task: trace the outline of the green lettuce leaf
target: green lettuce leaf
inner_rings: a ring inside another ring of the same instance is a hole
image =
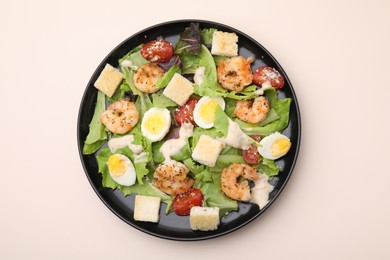
[[[118,62],[120,65],[124,60],[128,60],[132,59],[129,57],[134,53],[140,51],[142,47],[142,44],[141,44],[137,46],[130,51],[124,56],[120,59],[119,58]]]
[[[271,177],[278,175],[280,168],[279,166],[275,164],[273,160],[266,159],[262,157],[259,163],[256,167],[256,169],[265,174]]]
[[[217,207],[221,210],[219,212],[221,217],[226,215],[229,212],[238,209],[238,205],[237,201],[232,200],[225,195],[221,189],[221,173],[213,172],[211,178],[212,176],[212,182],[198,182],[197,187],[201,190],[204,197],[204,201],[207,206],[212,207]]]
[[[107,134],[105,130],[105,126],[101,123],[100,118],[100,114],[106,110],[105,95],[102,91],[98,91],[97,96],[97,100],[95,108],[93,117],[89,125],[89,132],[84,143],[83,150],[83,154],[90,154],[94,153],[106,142],[107,138]]]
[[[152,196],[159,197],[168,205],[167,210],[168,211],[172,202],[172,197],[171,197],[155,188],[148,182],[144,184],[141,184],[138,182],[131,186],[123,186],[115,182],[110,176],[107,164],[108,158],[112,155],[111,151],[107,148],[101,150],[101,153],[97,157],[98,167],[99,171],[102,175],[102,186],[106,188],[114,189],[118,189],[126,196],[133,194],[138,194],[148,196]],[[134,163],[134,166],[136,171],[140,170],[144,171],[144,165],[140,166]],[[122,148],[120,152],[119,150],[115,153],[122,153],[127,156],[128,151],[123,151]],[[137,176],[138,178],[138,171]]]
[[[252,85],[247,87],[242,91],[238,93],[229,91],[221,87],[218,81],[216,65],[213,56],[207,48],[206,46],[202,45],[201,50],[198,56],[199,60],[191,60],[194,62],[193,66],[193,70],[195,73],[196,68],[205,67],[205,74],[201,85],[194,85],[194,93],[201,96],[205,96],[216,97],[218,96],[223,97],[227,97],[233,99],[239,100],[246,99],[252,99],[255,95],[256,86]]]
[[[221,155],[240,155],[242,154],[242,150],[240,149],[235,148],[228,145],[225,145],[225,146],[222,150],[220,154]]]
[[[142,91],[136,101],[136,105],[138,110],[140,114],[139,118],[142,119],[144,114],[151,108],[153,107],[153,104],[151,100],[150,99],[149,95],[146,93],[142,93]],[[136,124],[139,125],[141,124]]]
[[[228,98],[225,98],[225,112],[230,118],[234,118],[235,117],[234,110],[236,106],[237,100],[232,99]]]
[[[253,84],[244,88],[241,92],[237,92],[231,91],[232,92],[226,91],[226,94],[223,96],[225,97],[238,100],[251,99],[255,98],[256,96],[255,92],[257,87],[255,87],[257,86]]]
[[[124,67],[122,64],[123,62],[127,60],[130,61],[131,66],[129,67],[133,70],[136,70],[141,66],[150,62],[147,60],[142,56],[140,51],[142,47],[142,45],[140,45],[138,46],[132,50],[118,61],[121,66]]]
[[[173,101],[164,95],[160,92],[161,93],[153,93],[152,96],[152,103],[154,107],[163,108],[173,107],[177,107],[178,105]]]
[[[186,144],[182,147],[178,153],[172,156],[171,155],[171,159],[178,161],[182,161],[186,159],[191,158],[191,151],[188,140],[187,138]],[[156,163],[160,163],[164,162],[165,159],[162,153],[159,151],[161,147],[164,143],[164,141],[160,141],[152,144],[153,157],[153,161]]]
[[[203,44],[207,46],[211,46],[213,38],[213,34],[218,30],[214,28],[205,28],[201,30],[201,35],[203,42]]]
[[[197,164],[191,157],[184,160],[183,161],[183,162],[187,167],[190,171],[191,172],[195,174],[198,174],[202,172],[206,169],[206,167],[205,165]]]
[[[269,98],[271,108],[269,117],[265,123],[260,123],[260,125],[253,125],[242,122],[238,120],[235,120],[240,126],[245,133],[249,135],[257,135],[266,136],[272,133],[277,132],[281,132],[288,126],[289,120],[290,106],[292,99],[290,98],[278,99],[277,93],[275,89],[270,89],[265,91],[265,93]]]
[[[195,179],[196,183],[201,183],[212,182],[213,180],[212,178],[213,174],[209,169],[205,169],[205,170],[195,175]]]
[[[149,172],[146,167],[147,163],[148,162],[143,162],[135,163],[135,156],[133,152],[127,147],[115,151],[115,154],[122,154],[129,158],[133,163],[136,172],[137,178],[138,183],[142,185],[144,184],[143,179]],[[110,150],[109,148],[104,148],[97,157],[99,167],[99,171],[105,169],[108,171],[108,167],[107,164],[108,158],[113,154]],[[112,183],[109,183],[111,189]]]
[[[134,95],[140,95],[143,93],[135,86],[133,76],[134,78],[134,71],[126,67],[123,67],[122,65],[121,69],[123,73],[125,80],[125,81],[129,87],[133,94]]]
[[[111,103],[112,103],[116,101],[124,98],[125,97],[125,93],[131,91],[131,90],[129,86],[125,80],[121,82],[121,84],[117,89],[113,95],[112,97],[107,97],[108,101]]]
[[[166,87],[174,75],[176,73],[180,73],[180,67],[176,65],[173,65],[156,83],[156,87],[161,88],[159,89]]]
[[[201,96],[208,96],[212,97],[221,96],[226,96],[227,91],[220,86],[218,82],[216,65],[215,64],[214,59],[209,50],[202,44],[201,49],[199,56],[199,62],[197,67],[205,67],[205,73],[202,84],[194,86],[194,92]]]
[[[209,169],[209,168],[204,165],[203,165],[196,163],[191,157],[184,160],[183,161],[183,162],[187,167],[189,169],[191,174],[194,178],[196,182],[199,185],[204,182],[212,182],[212,173]]]
[[[200,58],[198,55],[186,55],[183,54],[179,55],[182,62],[182,70],[181,68],[182,74],[194,74],[198,66]]]
[[[236,155],[226,154],[224,155],[219,155],[217,159],[215,167],[211,168],[210,171],[215,172],[222,172],[223,169],[229,166],[234,163],[241,163],[246,164],[246,163],[243,158],[242,155]]]
[[[194,149],[201,135],[207,135],[213,138],[221,137],[223,136],[217,129],[213,128],[209,129],[204,129],[199,127],[195,127],[193,133],[192,137],[190,140],[190,145],[192,150]]]
[[[139,90],[136,87],[134,83],[134,70],[138,69],[138,67],[150,62],[141,56],[140,50],[142,46],[143,45],[139,45],[128,53],[123,58],[119,59],[119,62],[125,81],[130,89],[133,93],[133,95],[137,95],[141,96],[143,93]],[[131,67],[123,66],[122,63],[127,60],[131,63]]]
[[[229,124],[229,118],[225,113],[220,106],[217,106],[215,112],[215,117],[214,126],[217,131],[225,136],[227,136]]]

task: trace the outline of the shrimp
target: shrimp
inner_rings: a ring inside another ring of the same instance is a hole
[[[157,92],[160,88],[156,87],[156,82],[165,74],[164,70],[157,65],[152,63],[147,63],[138,68],[138,69],[134,75],[134,81],[135,85],[140,91],[148,93],[152,93]]]
[[[246,86],[252,83],[253,75],[251,70],[250,63],[253,62],[253,58],[249,57],[246,61],[243,56],[238,56],[232,58],[220,61],[217,68],[217,72],[218,80],[222,87],[228,90],[234,91],[238,92],[243,90],[245,86]]]
[[[243,201],[249,201],[251,197],[249,185],[247,179],[255,181],[259,178],[259,176],[256,170],[250,166],[245,164],[234,163],[228,167],[223,169],[221,176],[221,183],[222,191],[229,197],[236,200]],[[238,182],[239,177],[245,178],[245,180]]]
[[[183,164],[173,160],[169,160],[171,161],[166,161],[158,166],[154,173],[153,185],[157,188],[166,193],[170,195],[174,195],[183,193],[189,189],[194,184],[194,180],[188,177],[187,175],[189,171],[187,167]]]
[[[100,120],[106,127],[110,131],[116,134],[124,134],[130,131],[137,123],[139,119],[139,112],[137,109],[136,105],[127,98],[126,99],[122,99],[115,102],[110,105],[100,116]]]
[[[240,120],[253,124],[259,123],[265,119],[268,113],[269,109],[269,101],[263,96],[259,96],[252,100],[242,100],[238,101],[234,110],[234,113]]]

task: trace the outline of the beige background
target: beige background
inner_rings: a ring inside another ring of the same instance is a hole
[[[390,259],[390,187],[389,159],[390,155],[390,87],[388,78],[390,66],[390,2],[385,0],[353,1],[238,1],[66,1],[60,2],[38,0],[34,1],[0,1],[0,101],[1,120],[0,259],[158,259],[247,259],[251,257],[258,259]],[[144,28],[161,22],[186,18],[194,18],[217,21],[234,27],[250,35],[264,45],[277,59],[287,72],[298,97],[302,116],[302,141],[299,159],[292,177],[284,192],[266,213],[246,227],[229,235],[207,241],[186,243],[164,240],[147,235],[127,225],[108,210],[95,194],[84,174],[78,155],[76,139],[76,123],[80,101],[88,80],[101,60],[117,45],[126,38]]]

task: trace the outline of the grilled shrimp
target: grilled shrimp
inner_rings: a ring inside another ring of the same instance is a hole
[[[243,56],[236,56],[238,57],[233,57],[229,59],[223,60],[218,64],[217,71],[218,80],[222,87],[228,90],[234,91],[238,92],[243,90],[245,86],[246,86],[252,83],[253,75],[251,70],[250,63],[253,62],[253,58],[249,57],[246,61]]]
[[[158,91],[159,89],[156,85],[157,81],[165,74],[164,70],[157,65],[152,63],[147,63],[138,68],[138,69],[134,75],[134,82],[136,87],[141,91],[147,93],[153,93]]]
[[[169,160],[171,161],[166,161],[159,165],[155,171],[154,176],[153,185],[157,188],[166,193],[170,195],[174,195],[183,193],[189,189],[194,184],[194,180],[188,177],[187,175],[189,171],[187,167],[183,164],[173,160]]]
[[[137,123],[139,119],[139,112],[135,104],[128,99],[121,99],[111,104],[100,116],[100,120],[106,127],[110,131],[116,134],[124,134],[130,131]]]
[[[222,191],[229,197],[236,200],[243,201],[249,201],[251,197],[249,185],[247,179],[255,181],[259,178],[259,176],[256,170],[250,166],[245,164],[234,163],[228,167],[223,169],[221,176],[221,183]],[[238,182],[239,177],[245,178],[245,180]]]
[[[269,101],[263,96],[259,96],[252,100],[242,100],[238,101],[234,110],[234,113],[240,120],[253,124],[259,123],[265,119],[268,113],[269,109]]]

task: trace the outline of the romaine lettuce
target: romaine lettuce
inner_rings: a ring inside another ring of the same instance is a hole
[[[180,55],[181,60],[182,62],[182,66],[181,71],[182,69],[182,74],[194,74],[198,66],[200,58],[198,55]]]
[[[217,131],[227,137],[229,125],[229,118],[225,113],[220,106],[217,106],[215,112],[215,117],[214,126]]]
[[[270,111],[271,114],[267,116],[266,120],[258,125],[254,125],[248,124],[238,120],[235,120],[240,126],[245,133],[251,135],[257,135],[266,136],[272,133],[277,132],[281,132],[288,126],[291,100],[291,98],[278,99],[276,90],[272,89],[265,90],[265,95],[269,98],[271,110]]]
[[[101,150],[101,151],[97,157],[98,164],[99,168],[99,172],[102,173],[103,177],[103,187],[115,188],[118,186],[122,187],[121,186],[121,185],[115,183],[112,179],[109,174],[107,163],[109,157],[113,154],[108,147]],[[133,163],[136,173],[137,177],[137,181],[140,185],[144,185],[143,178],[145,176],[150,172],[146,169],[147,162],[134,163],[135,157],[133,152],[127,147],[124,148],[120,149],[115,152],[117,154],[122,154],[129,158],[130,158]],[[114,185],[116,187],[111,187]],[[104,174],[108,173],[108,175]]]
[[[278,165],[277,166],[273,160],[266,159],[262,157],[259,163],[256,167],[256,169],[265,174],[271,177],[278,175],[279,171],[280,171],[280,167]]]
[[[238,209],[238,205],[237,201],[232,200],[225,195],[221,189],[221,172],[212,172],[212,182],[203,182],[197,183],[204,197],[205,204],[210,207],[218,207],[220,211],[219,212],[221,217],[225,215],[229,212]]]
[[[201,30],[201,34],[202,40],[204,45],[208,47],[212,45],[213,35],[217,30],[218,29],[212,28],[205,28]]]
[[[174,75],[176,73],[180,73],[180,67],[176,65],[174,65],[156,82],[156,87],[161,88],[159,89],[166,87]]]
[[[152,94],[152,103],[154,107],[160,108],[177,107],[178,105],[173,101],[164,95],[160,92],[158,92]]]
[[[111,103],[115,102],[116,101],[124,98],[125,97],[125,93],[131,91],[131,90],[129,86],[125,80],[121,82],[121,84],[117,89],[112,97],[107,97],[108,101]]]
[[[113,180],[110,175],[107,164],[108,158],[112,155],[111,151],[107,148],[101,150],[101,153],[97,157],[98,167],[99,171],[102,175],[102,186],[106,188],[118,189],[126,196],[133,194],[139,194],[149,196],[153,196],[160,197],[167,205],[167,213],[169,209],[172,202],[172,197],[171,197],[157,189],[153,187],[151,183],[148,182],[144,183],[137,182],[131,186],[124,186],[120,185]],[[139,164],[134,164],[137,176],[147,174],[146,163],[141,163]],[[123,149],[116,151],[116,153],[121,153],[130,158],[131,151],[127,147],[127,151]],[[142,174],[137,173],[142,171]]]
[[[213,56],[207,48],[206,46],[202,45],[198,56],[193,56],[181,55],[181,59],[183,60],[184,68],[183,70],[189,73],[195,73],[195,70],[200,67],[205,67],[205,73],[202,84],[194,86],[194,93],[201,96],[206,96],[215,97],[219,96],[238,100],[247,99],[252,99],[255,95],[256,86],[254,85],[249,86],[242,91],[238,93],[229,91],[221,87],[218,81],[216,65]]]
[[[93,117],[89,125],[89,132],[84,143],[83,150],[83,154],[91,154],[96,152],[107,140],[107,134],[105,130],[105,126],[101,123],[100,118],[100,114],[106,110],[105,98],[105,94],[98,90],[97,96],[97,100],[95,108]]]
[[[188,140],[187,138],[186,144],[182,147],[178,153],[170,157],[174,160],[178,161],[182,161],[186,159],[191,158],[191,151]],[[160,151],[161,146],[164,144],[164,141],[158,141],[160,142],[153,143],[152,147],[153,157],[153,161],[156,163],[160,163],[164,162],[165,159],[163,155]]]
[[[140,50],[142,47],[142,45],[140,45],[138,46],[132,50],[117,62],[123,67],[129,67],[133,70],[137,70],[138,68],[139,67],[145,64],[149,63],[141,54]],[[123,65],[126,60],[129,61],[130,61],[129,64],[131,66],[123,66]]]

